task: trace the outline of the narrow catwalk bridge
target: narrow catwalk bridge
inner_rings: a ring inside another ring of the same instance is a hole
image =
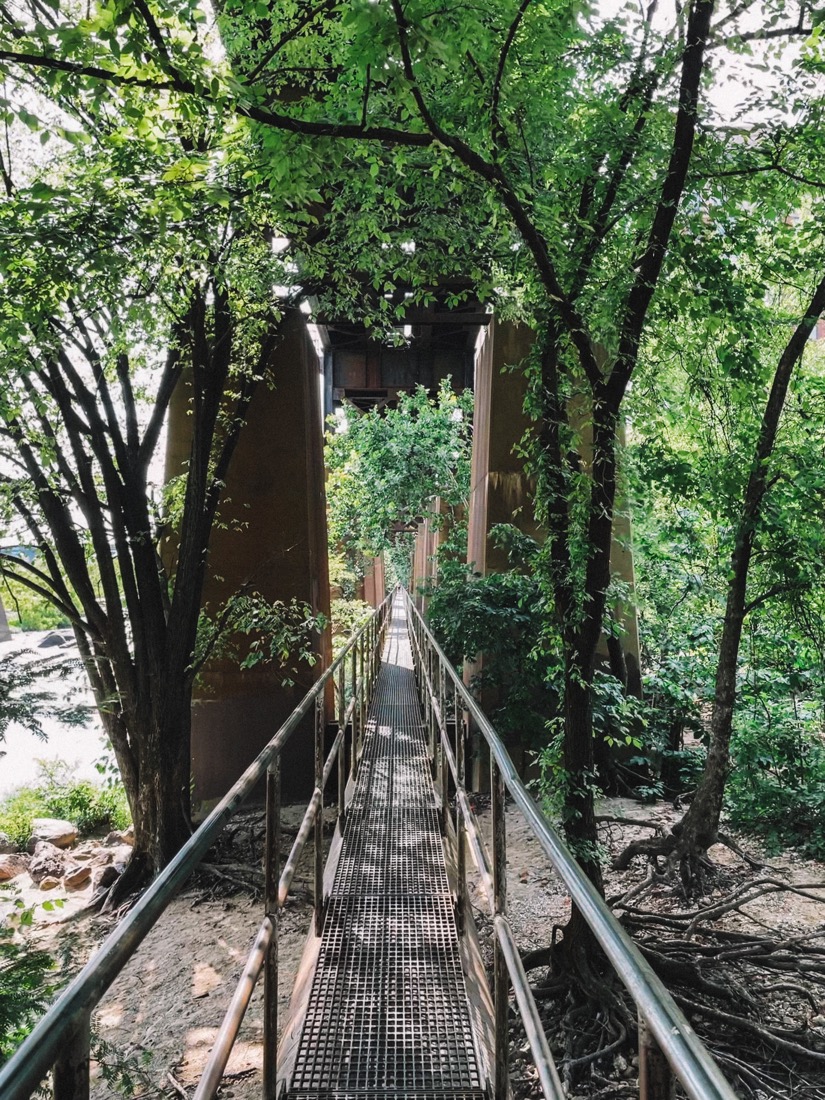
[[[507,920],[504,799],[509,794],[639,1008],[641,1100],[673,1097],[676,1078],[690,1100],[734,1100],[733,1093],[673,1001],[578,867],[519,779],[497,734],[437,645],[406,594],[399,592],[359,631],[173,862],[128,914],[0,1073],[0,1100],[20,1100],[33,1094],[48,1075],[55,1100],[86,1100],[90,1090],[89,1030],[92,1013],[100,999],[238,807],[266,779],[265,911],[263,921],[193,1100],[215,1097],[256,981],[264,975],[264,1060],[262,1095],[267,1100],[504,1100],[510,1095],[508,1077],[509,1017],[514,1007],[521,1016],[545,1098],[562,1100],[565,1096]],[[283,906],[301,853],[314,837],[315,914],[287,1020],[278,1046],[277,912]],[[306,715],[315,713],[315,789],[289,857],[280,867],[280,756]],[[471,727],[486,748],[491,764],[492,852],[483,843],[464,785],[464,754]],[[488,987],[465,895],[468,855],[490,908],[494,955]],[[324,789],[338,766],[338,817],[334,841],[324,868],[323,819]],[[326,721],[334,693],[336,722]]]
[[[485,1076],[475,1043],[459,949],[459,939],[446,864],[424,724],[417,696],[404,608],[397,603],[377,683],[325,918],[314,978],[300,1025],[293,1070],[284,1065],[288,1100],[310,1100],[332,1096],[436,1096],[444,1100],[483,1097]]]

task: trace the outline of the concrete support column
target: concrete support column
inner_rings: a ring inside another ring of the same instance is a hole
[[[233,458],[219,518],[211,538],[204,604],[214,613],[233,594],[245,586],[269,600],[301,600],[329,618],[329,590],[319,361],[302,316],[296,309],[284,322],[283,339],[273,354],[274,389],[262,384],[257,390]],[[302,663],[294,688],[282,686],[283,670],[264,665],[243,671],[234,660],[222,659],[210,664],[196,693],[193,710],[192,761],[196,801],[210,801],[222,796],[281,725],[331,659],[329,630],[319,642],[319,662],[312,668]],[[313,787],[313,714],[294,736],[285,753],[282,766],[285,797],[306,792]],[[188,452],[186,418],[188,405],[184,388],[170,410],[167,474],[177,473]]]
[[[476,359],[467,560],[474,572],[485,575],[511,568],[506,552],[495,545],[489,536],[493,526],[500,523],[514,524],[534,538],[542,538],[534,517],[534,485],[525,472],[523,459],[513,451],[531,425],[523,410],[526,387],[524,372],[505,369],[519,363],[529,354],[534,338],[530,328],[498,320],[494,317],[483,333]],[[473,789],[485,788],[488,778],[486,760],[482,759],[480,738],[472,738],[470,757],[470,781]],[[464,680],[468,685],[482,668],[484,654],[479,654],[475,662],[465,662]],[[524,772],[523,745],[510,739],[507,747],[518,769]],[[494,700],[482,700],[482,705],[490,705]]]
[[[475,571],[483,575],[510,568],[506,554],[491,543],[488,532],[498,523],[513,523],[536,539],[541,537],[534,518],[533,505],[534,486],[525,473],[523,459],[513,451],[531,425],[523,410],[526,384],[523,372],[504,369],[517,364],[529,354],[533,341],[533,333],[529,328],[493,319],[483,334],[483,342],[477,354],[474,390],[473,444],[468,535],[468,562],[473,563]]]
[[[419,594],[419,589],[425,586],[430,579],[432,566],[431,557],[432,535],[430,518],[426,517],[417,527],[414,542],[412,576],[412,594],[417,608],[423,615],[426,605],[426,598]]]
[[[412,592],[417,607],[422,614],[426,613],[428,598],[417,594],[419,588],[435,581],[438,574],[438,565],[436,557],[439,547],[447,538],[452,520],[450,508],[441,498],[435,498],[432,504],[432,512],[418,525],[414,542],[413,559]]]
[[[527,388],[523,371],[506,369],[520,363],[529,354],[535,336],[529,328],[493,318],[483,335],[476,359],[473,446],[467,559],[477,573],[484,575],[510,568],[506,553],[490,540],[490,530],[499,523],[512,524],[541,543],[546,535],[536,522],[534,511],[535,482],[526,474],[517,446],[533,425],[522,409]],[[611,569],[633,592],[635,586],[630,519],[620,506],[614,517]],[[613,610],[623,629],[622,647],[628,683],[632,691],[639,682],[639,636],[635,609],[629,602]],[[585,463],[590,461],[592,442],[587,408],[571,408],[571,419],[581,427],[581,452]],[[465,666],[466,683],[481,669],[482,654],[474,665]],[[599,658],[607,665],[611,663],[604,635],[599,646]],[[523,770],[520,746],[508,745],[517,765]],[[475,760],[473,783],[481,781],[480,761]]]
[[[383,556],[378,556],[371,562],[364,579],[364,601],[376,609],[384,600],[386,593],[385,569]]]

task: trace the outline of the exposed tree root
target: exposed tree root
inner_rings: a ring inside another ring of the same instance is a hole
[[[623,921],[739,1094],[749,1100],[825,1097],[825,927],[790,935],[762,928],[752,934],[730,924],[748,918],[747,905],[770,894],[786,892],[825,903],[825,882],[791,885],[771,875],[736,883],[723,895],[696,907],[665,908],[675,900],[672,885],[665,897],[655,897],[656,908],[642,908],[639,899],[653,895],[669,876],[652,868],[644,881],[613,901]],[[631,1095],[637,1073],[635,1005],[592,961],[586,965],[583,982],[576,972],[582,961],[564,950],[564,939],[554,937],[554,945],[524,954],[525,969],[534,974],[534,992],[541,1000],[548,1036],[563,1079],[572,1095],[593,1099]],[[518,1097],[535,1095],[534,1084],[516,1091]]]
[[[756,870],[770,869],[768,865],[743,849],[739,843],[727,833],[718,831],[703,844],[689,838],[681,831],[681,822],[671,829],[652,821],[606,817],[601,820],[655,829],[657,835],[629,842],[612,861],[612,870],[623,871],[628,869],[635,858],[641,856],[649,860],[656,874],[680,885],[686,899],[697,898],[708,892],[725,872],[714,864],[707,855],[707,848],[713,844],[722,844],[735,854],[750,868]]]

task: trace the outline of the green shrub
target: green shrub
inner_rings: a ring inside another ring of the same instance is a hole
[[[331,601],[331,610],[333,645],[337,651],[351,636],[355,631],[367,622],[372,613],[372,607],[362,600],[354,598],[339,598]]]
[[[48,600],[32,592],[24,586],[6,579],[3,583],[2,597],[7,613],[10,625],[17,626],[24,631],[44,631],[70,627],[67,616]]]
[[[47,952],[32,948],[25,936],[16,930],[24,932],[33,923],[33,910],[25,906],[12,887],[4,885],[0,887],[0,911],[7,910],[0,922],[0,1065],[7,1061],[51,1000],[55,987],[48,977],[54,969],[54,961]]]
[[[762,836],[771,853],[787,846],[793,846],[815,859],[825,859],[825,833],[821,825],[825,817],[825,750],[817,722],[812,714],[808,722],[797,706],[795,714],[791,699],[775,700],[765,706],[761,714],[746,708],[738,719],[732,749],[734,763],[726,788],[726,809],[731,822],[738,827]]]
[[[35,908],[26,906],[13,886],[4,883],[0,888],[0,1067],[6,1062],[25,1039],[56,996],[77,971],[79,965],[75,939],[64,942],[57,958],[34,945],[30,933],[36,917]],[[151,1052],[123,1053],[102,1038],[93,1020],[91,1034],[91,1052],[111,1095],[134,1096],[137,1092],[148,1095],[152,1082],[146,1068],[151,1060]],[[39,908],[49,911],[63,904],[61,898],[45,902]]]
[[[123,828],[130,822],[130,814],[125,793],[121,784],[100,784],[76,777],[72,769],[65,761],[39,762],[39,779],[31,786],[22,788],[0,801],[0,831],[7,833],[15,843],[23,846],[31,835],[33,818],[47,816],[69,820],[83,833],[104,832],[112,829]]]
[[[26,844],[32,833],[32,818],[46,815],[45,805],[38,791],[32,787],[24,787],[0,800],[0,832],[6,833],[14,843],[22,847]]]

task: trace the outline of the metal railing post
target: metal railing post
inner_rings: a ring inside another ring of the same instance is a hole
[[[506,1100],[509,1090],[509,1018],[509,983],[507,965],[497,937],[494,941],[493,979],[495,1035],[494,1076],[493,1088],[495,1100]],[[491,758],[491,796],[493,860],[494,916],[504,915],[506,908],[506,865],[505,785],[503,776],[496,760]]]
[[[360,721],[360,727],[362,731],[362,738],[366,723],[368,710],[367,687],[367,669],[365,637],[362,634],[358,644],[359,662],[361,681],[361,687],[359,699]]]
[[[323,931],[324,915],[323,876],[323,822],[324,806],[323,789],[325,713],[323,697],[320,693],[316,699],[315,716],[315,788],[321,792],[320,805],[315,819],[314,830],[314,902],[315,906],[314,919],[315,935],[320,937]]]
[[[466,788],[463,724],[460,716],[458,694],[454,689],[453,696],[453,724],[455,732],[456,786],[455,812],[457,893],[456,898],[456,923],[458,934],[462,935],[465,930],[466,902],[466,863],[465,824],[462,803],[459,793],[464,793]]]
[[[425,675],[422,675],[422,690],[425,694],[428,729],[431,756],[434,769],[440,760],[443,767],[442,748],[439,735],[436,728],[434,701],[432,696],[433,684],[433,653],[428,645],[425,650],[425,656],[424,667]]]
[[[342,733],[343,737],[338,756],[338,794],[337,823],[342,836],[345,827],[346,811],[345,801],[346,779],[346,768],[347,746],[346,741],[344,688],[345,682],[344,668],[342,665],[338,677],[338,712],[337,716],[338,728]]]
[[[274,756],[267,769],[266,784],[265,884],[264,894],[265,914],[271,922],[273,930],[264,964],[264,1040],[263,1063],[263,1100],[275,1100],[276,1093],[278,1027],[278,896],[280,873],[281,764],[279,751]]]
[[[432,662],[431,681],[433,692],[437,696],[439,712],[440,727],[436,719],[436,729],[434,733],[440,747],[440,777],[442,821],[442,832],[446,835],[447,820],[449,815],[449,782],[450,768],[447,754],[444,743],[447,738],[447,729],[446,716],[444,712],[443,685],[443,668],[436,653],[432,651]],[[438,669],[438,679],[434,678],[436,665]]]
[[[351,773],[354,779],[356,777],[358,768],[358,726],[356,710],[357,675],[356,668],[356,652],[355,647],[351,650],[350,659],[351,699],[352,706],[351,737]]]
[[[638,1018],[639,1100],[672,1100],[675,1093],[675,1079],[668,1062],[640,1012]]]
[[[53,1100],[88,1100],[90,1093],[90,1037],[91,1013],[86,1013],[82,1018],[80,1024],[69,1040],[53,1068]]]

